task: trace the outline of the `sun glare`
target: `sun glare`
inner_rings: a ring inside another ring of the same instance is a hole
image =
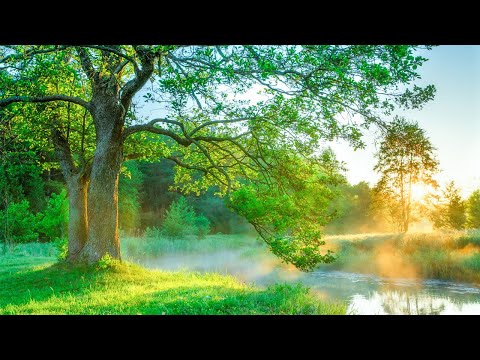
[[[430,190],[429,187],[423,184],[419,183],[420,184],[413,184],[412,187],[412,199],[415,201],[420,201],[424,200],[424,197],[428,194]]]

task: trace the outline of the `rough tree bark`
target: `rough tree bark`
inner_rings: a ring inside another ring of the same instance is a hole
[[[52,130],[52,138],[55,148],[56,155],[61,167],[63,175],[67,184],[69,204],[68,242],[68,261],[72,261],[76,260],[78,254],[85,244],[87,240],[88,221],[87,216],[87,197],[88,175],[88,170],[85,166],[80,169],[75,166],[67,140],[62,132],[57,127]]]
[[[121,259],[118,229],[118,178],[123,155],[122,151],[123,143],[122,136],[125,112],[115,99],[104,94],[100,94],[93,97],[91,111],[96,127],[96,146],[88,190],[88,229],[87,242],[80,252],[78,259],[89,263],[96,262],[107,254],[116,259]]]
[[[92,83],[92,98],[89,104],[89,109],[95,125],[96,133],[96,146],[88,191],[88,231],[87,242],[80,253],[78,259],[92,264],[107,254],[113,258],[121,260],[118,226],[118,180],[123,154],[124,130],[125,118],[133,97],[146,83],[153,72],[155,56],[150,52],[137,45],[135,49],[143,67],[135,70],[136,76],[121,88],[121,97],[117,81],[113,75],[104,77],[94,70],[88,57],[83,50],[79,50],[83,66]]]
[[[75,261],[78,254],[84,246],[87,240],[88,225],[87,208],[87,190],[88,182],[86,177],[77,175],[67,181],[69,204],[68,245],[68,261]]]

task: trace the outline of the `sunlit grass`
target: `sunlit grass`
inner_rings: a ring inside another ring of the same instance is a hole
[[[104,269],[96,267],[70,267],[60,264],[55,264],[53,257],[38,257],[16,254],[0,255],[0,314],[346,314],[346,304],[326,302],[319,299],[304,286],[276,285],[264,290],[241,283],[233,277],[214,273],[204,274],[193,272],[172,272],[148,270],[129,263],[114,263],[108,268]]]
[[[480,283],[480,230],[470,231],[440,231],[428,233],[388,234],[365,234],[330,236],[325,239],[335,251],[338,259],[335,263],[328,265],[322,265],[323,268],[377,274],[395,277],[414,277],[447,279]]]

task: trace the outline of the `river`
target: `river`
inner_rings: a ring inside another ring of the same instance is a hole
[[[303,273],[290,267],[282,266],[274,257],[264,258],[252,258],[245,256],[241,250],[209,253],[167,255],[156,258],[145,259],[137,262],[147,267],[168,270],[187,270],[203,272],[215,272],[232,275],[244,282],[252,283],[258,286],[267,286],[276,282],[300,283],[309,286],[320,298],[344,301],[348,303],[348,314],[370,315],[393,314],[480,314],[480,288],[470,284],[430,279],[415,279],[385,278],[374,275],[325,270],[318,270],[308,273]]]

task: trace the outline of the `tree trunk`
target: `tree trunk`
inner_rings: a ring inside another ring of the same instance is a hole
[[[88,223],[87,212],[87,190],[88,182],[85,176],[77,176],[67,181],[68,190],[69,208],[68,239],[68,261],[75,261],[79,253],[84,246],[87,240]]]
[[[99,104],[92,113],[96,126],[96,146],[88,191],[88,231],[87,242],[79,255],[79,259],[88,263],[94,263],[107,254],[116,259],[121,259],[118,226],[118,180],[122,158],[122,150],[123,144],[122,135],[123,127],[122,114],[115,105],[107,102]]]

